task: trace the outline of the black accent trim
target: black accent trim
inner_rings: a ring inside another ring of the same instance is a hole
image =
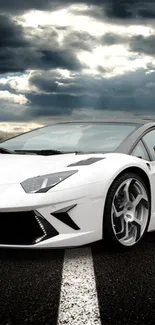
[[[59,235],[59,232],[44,218],[38,211],[34,211],[36,217],[40,223],[40,227],[41,225],[44,229],[46,233],[46,235],[38,242],[45,240],[49,238],[55,237],[55,236]]]
[[[150,171],[151,169],[151,167],[149,163],[146,163],[146,167],[147,166]]]
[[[68,213],[68,211],[69,211],[74,208],[77,204],[70,206],[56,211],[53,213],[50,214],[71,228],[75,230],[80,230],[80,229],[76,223],[72,220]]]
[[[90,165],[98,161],[105,159],[105,157],[101,158],[95,158],[91,157],[93,158],[87,158],[89,159],[79,161],[75,163],[69,165],[66,167],[79,166],[85,166]]]

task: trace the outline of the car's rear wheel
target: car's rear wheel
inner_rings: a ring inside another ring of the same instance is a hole
[[[150,214],[150,199],[149,192],[145,183],[139,176],[131,172],[127,172],[122,175],[115,180],[112,184],[108,192],[107,199],[105,205],[103,225],[103,236],[108,242],[112,244],[116,244],[121,247],[131,247],[141,240],[145,233],[147,229],[149,224]]]

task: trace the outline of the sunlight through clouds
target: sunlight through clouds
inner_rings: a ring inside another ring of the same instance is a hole
[[[29,12],[20,17],[15,18],[20,21],[26,27],[32,27],[36,28],[41,25],[41,26],[45,25],[54,26],[63,26],[70,27],[74,30],[80,30],[88,32],[94,36],[100,36],[106,33],[110,32],[114,32],[117,34],[128,36],[138,35],[140,34],[145,36],[149,36],[155,30],[150,26],[145,25],[141,24],[132,26],[132,21],[130,25],[126,25],[120,22],[116,25],[115,21],[108,22],[103,16],[103,22],[99,21],[94,18],[87,16],[79,14],[77,9],[77,14],[72,13],[73,6],[63,9],[51,12],[46,12],[35,10]],[[86,6],[85,6],[83,10],[84,11],[86,10]],[[77,8],[78,5],[74,7]],[[79,9],[80,12],[80,6]]]
[[[120,21],[117,25],[115,22],[108,23],[106,20],[102,22],[96,20],[91,17],[83,15],[84,16],[78,15],[78,11],[85,11],[88,7],[85,5],[72,5],[67,8],[53,12],[31,11],[27,13],[22,16],[24,26],[32,27],[36,27],[45,25],[54,26],[64,26],[72,28],[73,31],[84,31],[88,33],[93,36],[98,37],[103,36],[108,33],[114,33],[123,37],[129,37],[129,42],[132,37],[140,34],[146,37],[153,34],[154,28],[149,26],[145,26],[141,24],[137,25],[123,25]],[[152,58],[144,55],[140,57],[137,53],[131,53],[128,45],[124,45],[119,44],[111,46],[105,46],[99,45],[100,41],[98,39],[98,43],[92,51],[88,52],[82,50],[77,51],[77,56],[81,62],[85,63],[88,67],[84,67],[84,72],[85,71],[91,74],[98,74],[97,66],[99,66],[107,70],[107,73],[105,73],[105,77],[111,77],[115,75],[120,74],[137,69],[142,66],[146,68],[147,64],[151,62]],[[59,30],[59,34],[58,41],[62,44],[64,37],[64,31]],[[72,9],[78,10],[76,15],[72,13]]]
[[[46,123],[58,120],[64,120],[90,117],[90,119],[111,117],[146,116],[146,109],[149,116],[153,116],[155,97],[154,87],[155,73],[155,26],[153,17],[155,11],[148,12],[148,1],[143,0],[143,5],[124,1],[121,6],[115,7],[115,3],[111,0],[107,1],[91,0],[75,2],[64,0],[57,1],[45,0],[22,2],[15,0],[13,2],[2,0],[0,4],[0,99],[0,123],[7,122],[21,124],[38,123]]]
[[[152,62],[152,58],[150,56],[142,55],[140,56],[136,53],[131,54],[127,46],[121,45],[113,45],[111,46],[99,46],[90,53],[86,52],[82,52],[78,54],[79,59],[89,67],[90,68],[85,70],[91,74],[98,74],[98,70],[97,69],[98,67],[102,67],[104,72],[104,77],[112,77],[116,75],[122,74],[128,71],[133,71],[139,68],[144,67],[142,68],[147,68],[147,65]]]
[[[20,94],[19,95],[11,94],[10,92],[6,91],[0,91],[0,99],[2,99],[14,102],[15,103],[19,103],[20,105],[28,103],[27,102],[27,100],[25,96]]]
[[[30,88],[29,79],[30,78],[33,72],[34,71],[29,71],[29,72],[19,75],[9,76],[5,78],[0,78],[0,84],[7,85],[7,84],[11,86],[10,87],[18,92],[23,91],[31,91],[36,89],[32,84]]]

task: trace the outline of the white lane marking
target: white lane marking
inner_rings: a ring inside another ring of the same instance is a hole
[[[57,324],[60,325],[68,324],[69,325],[101,325],[97,294],[96,289],[96,284],[94,270],[92,255],[90,247],[83,247],[85,248],[67,249],[65,252],[62,277],[62,281],[60,299],[58,318]]]

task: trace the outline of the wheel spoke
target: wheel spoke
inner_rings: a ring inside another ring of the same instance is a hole
[[[125,198],[126,196],[126,202],[130,202],[130,191],[129,193],[130,186],[133,180],[132,179],[128,179],[130,180],[127,180],[124,188]]]
[[[145,200],[144,196],[142,194],[138,194],[134,201],[132,201],[133,208],[134,206],[136,208],[143,198]]]
[[[122,207],[122,210],[118,211],[117,210],[114,203],[113,202],[112,209],[113,207],[113,211],[115,215],[115,217],[119,217],[123,215],[124,215],[125,209],[126,208]]]
[[[121,240],[119,239],[123,240],[127,238],[128,238],[129,232],[129,226],[128,222],[126,222],[123,218],[123,227],[122,231],[117,234],[116,234],[118,239]]]
[[[144,198],[143,197],[141,202],[144,207],[148,210],[149,206],[148,201]]]
[[[142,221],[137,219],[136,217],[135,220],[132,222],[131,223],[136,229],[136,236],[135,240],[137,241],[140,237],[141,235]]]
[[[138,219],[139,218],[134,218],[134,222],[133,220],[134,223],[139,225],[142,226],[142,220]]]

